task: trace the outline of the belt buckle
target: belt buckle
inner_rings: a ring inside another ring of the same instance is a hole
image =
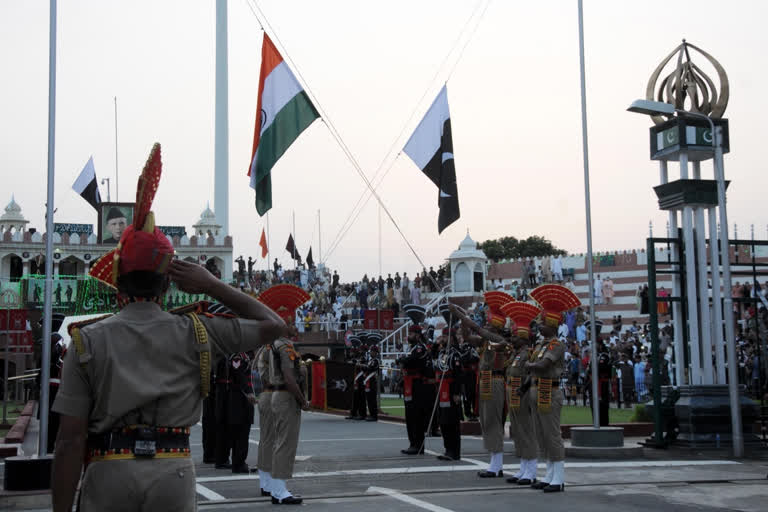
[[[133,453],[137,457],[153,458],[157,454],[156,445],[157,433],[155,428],[151,427],[140,427],[135,430],[135,436]]]

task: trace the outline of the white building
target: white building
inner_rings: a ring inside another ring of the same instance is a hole
[[[28,222],[22,214],[21,208],[12,198],[0,220],[0,283],[7,281],[16,281],[30,274],[40,274],[44,273],[45,235],[33,229],[27,229]],[[233,262],[232,253],[232,238],[223,234],[220,226],[215,224],[215,216],[210,209],[206,208],[201,215],[200,219],[194,226],[194,235],[190,237],[186,235],[169,237],[179,258],[203,264],[210,259],[214,260],[225,280],[231,279]],[[85,276],[88,272],[91,264],[114,247],[109,244],[98,244],[96,235],[90,225],[79,224],[74,226],[90,228],[79,234],[74,232],[53,232],[54,253],[53,272],[55,276]],[[57,225],[62,231],[66,231],[65,225]],[[210,223],[211,215],[214,221]]]
[[[448,259],[451,271],[451,296],[470,296],[476,294],[480,294],[486,291],[487,258],[484,252],[477,248],[477,243],[470,236],[468,231],[465,239],[461,242],[458,249],[452,252]]]

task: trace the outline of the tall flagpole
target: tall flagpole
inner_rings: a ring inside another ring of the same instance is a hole
[[[293,239],[294,243],[293,248],[292,257],[294,264],[294,270],[296,270],[297,266],[296,262],[297,244],[296,239],[295,216],[295,211],[296,210],[292,211],[293,234]]]
[[[50,0],[49,39],[49,87],[48,110],[48,147],[47,180],[46,227],[46,243],[45,276],[41,376],[40,423],[38,445],[38,454],[47,454],[50,365],[51,349],[50,344],[52,329],[53,256],[54,208],[55,124],[56,102],[56,52],[57,0]]]
[[[590,187],[589,174],[588,141],[586,102],[585,68],[584,49],[583,10],[583,0],[578,0],[579,53],[580,63],[581,105],[584,179],[585,189],[586,230],[587,242],[587,263],[590,312],[591,362],[592,384],[591,397],[593,412],[593,426],[598,430],[600,426],[599,417],[599,405],[597,400],[598,392],[597,343],[595,302],[594,297],[594,275],[593,270]]]
[[[270,252],[271,248],[270,234],[269,219],[269,214],[267,211],[266,216],[266,226],[267,248],[267,270],[269,274],[271,267],[271,256]],[[272,276],[275,277],[277,276]]]
[[[118,167],[118,135],[117,112],[117,99],[115,95],[114,100],[114,110],[115,132],[115,172],[116,194],[116,202],[119,202],[119,190]]]
[[[379,205],[378,212],[378,249],[379,271],[379,275],[382,276],[382,248],[381,225],[381,205]]]
[[[320,211],[320,209],[318,209],[318,262],[322,262],[322,251],[321,232]]]

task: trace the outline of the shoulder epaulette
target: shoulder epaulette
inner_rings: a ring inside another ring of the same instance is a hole
[[[207,301],[200,301],[180,306],[175,308],[168,311],[170,314],[179,315],[185,315],[189,313],[201,314],[206,312],[211,304]]]
[[[67,331],[70,336],[79,360],[82,367],[85,367],[87,361],[83,360],[83,356],[86,354],[85,348],[80,331],[83,327],[93,324],[110,317],[114,315],[111,314],[106,315],[69,324]]]

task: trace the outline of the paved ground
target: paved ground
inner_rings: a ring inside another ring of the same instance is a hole
[[[400,449],[408,445],[404,424],[383,422],[375,423],[348,421],[339,416],[320,413],[304,413],[295,478],[288,483],[291,490],[305,497],[305,506],[321,512],[357,512],[363,508],[380,511],[418,511],[447,512],[522,509],[602,512],[631,511],[653,512],[676,511],[765,511],[768,498],[768,460],[733,461],[713,454],[694,454],[647,450],[643,459],[614,461],[566,460],[566,493],[546,495],[530,489],[508,484],[501,479],[479,479],[475,472],[486,467],[487,457],[479,437],[463,437],[463,461],[454,464],[437,461],[434,454],[442,452],[442,439],[427,438],[427,456],[400,456]],[[199,426],[192,430],[192,449],[197,468],[200,511],[236,511],[271,510],[269,498],[260,498],[257,475],[237,475],[202,464],[201,430]],[[510,441],[505,444],[505,473],[516,472],[518,460],[513,456],[514,444]],[[251,432],[251,449],[248,462],[255,466],[259,433],[255,425]]]
[[[463,461],[455,464],[440,462],[433,455],[443,451],[441,438],[427,438],[427,455],[416,457],[401,456],[399,450],[408,445],[404,425],[384,422],[374,423],[347,421],[338,416],[319,413],[304,413],[295,478],[290,483],[290,488],[305,497],[307,506],[319,511],[357,511],[362,507],[403,511],[429,510],[434,512],[496,510],[519,506],[550,510],[629,511],[764,511],[768,492],[768,461],[737,462],[712,456],[675,454],[651,451],[643,459],[628,461],[567,461],[567,485],[565,493],[550,495],[508,484],[499,479],[479,479],[475,472],[486,467],[487,456],[478,437],[463,438]],[[258,496],[257,476],[236,475],[201,464],[200,431],[198,427],[193,433],[193,449],[198,466],[198,486],[201,510],[228,510],[241,511],[272,507],[270,502]],[[513,456],[513,442],[505,444],[505,471],[510,474],[516,472],[518,460]],[[249,463],[255,465],[258,430],[253,428]]]

